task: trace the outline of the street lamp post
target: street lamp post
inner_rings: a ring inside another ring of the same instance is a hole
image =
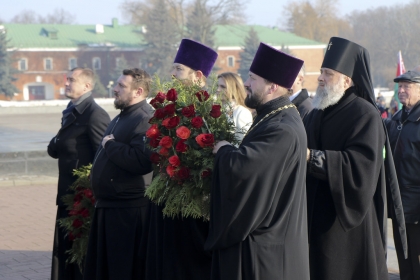
[[[114,83],[113,81],[109,81],[108,85],[107,86],[108,90],[109,98],[112,98],[112,88]]]

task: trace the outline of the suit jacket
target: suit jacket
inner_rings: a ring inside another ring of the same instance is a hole
[[[48,146],[48,154],[52,157],[58,159],[59,178],[58,179],[58,190],[56,202],[57,206],[64,206],[61,197],[69,192],[68,187],[77,179],[73,174],[73,170],[92,162],[95,154],[101,142],[104,133],[110,121],[109,114],[95,102],[92,96],[89,96],[74,108],[72,112],[64,121],[62,118],[62,126],[55,137],[51,140]]]

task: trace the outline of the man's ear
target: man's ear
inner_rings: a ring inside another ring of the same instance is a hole
[[[277,90],[279,86],[277,84],[271,83],[270,87],[270,91],[269,94],[275,93]]]
[[[144,89],[141,87],[139,87],[136,92],[135,95],[137,97],[141,97],[144,93]]]
[[[201,79],[205,76],[204,75],[201,70],[197,70],[196,72],[195,70],[195,74],[198,80],[203,80]]]

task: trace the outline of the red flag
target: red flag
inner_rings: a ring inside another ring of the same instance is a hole
[[[399,51],[398,54],[398,63],[397,67],[396,76],[397,77],[405,73],[406,71],[402,57],[401,51]],[[396,82],[394,92],[394,99],[396,100],[398,108],[391,108],[391,112],[394,114],[396,110],[400,109],[402,108],[402,104],[399,102],[398,93],[398,85]]]

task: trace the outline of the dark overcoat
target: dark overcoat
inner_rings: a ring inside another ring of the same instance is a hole
[[[309,96],[309,95],[306,89],[302,89],[300,93],[292,100],[292,103],[296,106],[298,110],[302,120],[304,119],[309,112],[313,110],[312,100]]]

